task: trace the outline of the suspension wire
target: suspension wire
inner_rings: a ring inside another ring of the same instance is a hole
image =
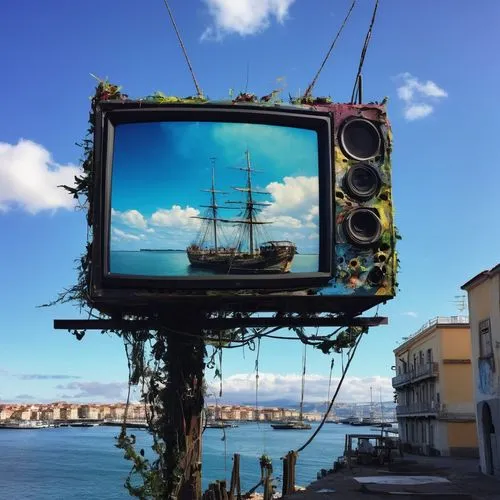
[[[327,404],[330,400],[330,393],[332,377],[334,364],[334,358],[332,357],[330,368],[329,378],[328,389],[327,400]]]
[[[168,4],[168,0],[163,0],[166,7],[174,29],[185,58],[190,72],[195,86],[198,97],[203,97],[203,93],[198,83],[188,56],[187,51],[183,42],[175,21],[173,14]]]
[[[324,415],[322,420],[319,425],[313,433],[305,443],[294,452],[298,453],[303,450],[312,442],[323,426],[332,408],[343,382],[348,370],[349,366],[351,362],[354,357],[355,352],[360,342],[363,335],[362,331],[357,339],[356,343],[346,365],[338,384],[335,392],[327,410]]]
[[[331,45],[327,53],[320,66],[320,67],[312,81],[307,88],[302,97],[302,99],[309,97],[318,78],[330,55],[347,22],[356,3],[356,0],[353,0],[352,4],[348,12]]]
[[[360,58],[358,69],[355,80],[350,103],[353,104],[355,100],[356,90],[361,98],[361,74],[366,54],[371,38],[373,27],[376,19],[377,9],[378,11],[379,0],[376,0],[374,8],[370,25],[366,35]]]

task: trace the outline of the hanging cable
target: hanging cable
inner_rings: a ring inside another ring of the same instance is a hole
[[[347,22],[356,3],[356,0],[353,0],[352,4],[345,18],[334,39],[318,71],[310,84],[303,95],[302,99],[309,97],[317,80],[333,49],[345,26]]]
[[[330,400],[330,393],[332,376],[333,372],[334,362],[334,358],[332,358],[330,368],[329,379],[328,388],[327,401],[327,405]]]
[[[298,453],[305,449],[314,439],[319,432],[323,426],[332,408],[338,394],[342,385],[344,379],[347,373],[349,366],[351,362],[354,357],[356,350],[360,342],[363,335],[362,331],[356,341],[355,345],[349,358],[338,384],[335,392],[327,410],[322,420],[319,425],[314,432],[306,442],[299,448],[294,453]]]
[[[351,104],[353,104],[355,100],[357,92],[360,99],[362,95],[361,84],[361,74],[366,54],[371,38],[373,28],[376,18],[378,8],[379,0],[376,1],[374,8],[370,25],[367,33],[365,39],[360,58],[358,69],[355,80],[351,98]]]
[[[176,24],[173,14],[170,8],[167,0],[163,0],[166,7],[180,45],[184,55],[192,77],[196,90],[198,97],[203,97],[203,93],[198,83],[188,56],[187,51],[185,47]]]

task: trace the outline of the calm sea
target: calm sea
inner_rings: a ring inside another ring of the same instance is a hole
[[[131,274],[155,276],[176,276],[197,275],[213,275],[214,273],[208,270],[197,269],[190,266],[187,255],[184,251],[148,251],[144,252],[136,251],[112,251],[110,254],[110,268],[112,273],[123,274]],[[293,260],[291,272],[316,272],[318,269],[318,255],[304,254],[296,254]]]
[[[130,498],[123,485],[130,464],[123,459],[121,450],[116,448],[114,438],[119,432],[119,427],[104,427],[76,428],[68,427],[31,430],[0,430],[0,498],[12,500],[64,500],[71,499],[92,500],[114,500]],[[207,487],[208,483],[217,479],[230,479],[233,453],[241,453],[241,487],[246,491],[256,484],[260,475],[258,457],[265,453],[272,457],[275,477],[282,477],[282,463],[280,459],[285,453],[302,445],[314,430],[296,431],[275,431],[267,424],[250,423],[227,429],[205,429],[203,441],[203,488]],[[316,473],[322,468],[331,468],[334,461],[343,451],[345,433],[352,432],[354,428],[340,424],[325,424],[316,438],[299,456],[297,468],[297,484],[306,485],[316,478]],[[151,437],[143,430],[132,430],[141,445],[148,446]],[[366,432],[369,428],[360,427],[355,432]]]

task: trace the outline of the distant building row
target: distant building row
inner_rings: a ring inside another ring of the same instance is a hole
[[[0,421],[5,420],[44,420],[48,421],[67,420],[90,419],[123,419],[125,412],[126,405],[121,403],[108,405],[86,404],[53,403],[49,404],[0,404]],[[143,420],[146,418],[144,404],[131,404],[128,410],[128,420]]]
[[[112,404],[74,404],[62,402],[61,403],[39,404],[0,404],[0,420],[42,420],[47,421],[87,419],[98,420],[103,419],[120,420],[124,418],[126,404],[122,403]],[[300,417],[298,410],[279,408],[255,408],[250,406],[230,405],[208,405],[206,409],[208,419],[215,420],[253,421],[273,421]],[[128,412],[128,420],[146,420],[144,405],[131,403]],[[304,413],[304,420],[321,420],[321,415],[317,413]]]
[[[296,419],[300,416],[297,410],[273,407],[273,408],[257,408],[249,406],[231,405],[208,405],[206,409],[208,419],[217,420],[244,421],[276,421],[290,419]],[[303,413],[303,419],[313,421],[320,420],[322,415],[318,413]]]
[[[467,282],[462,288],[468,292],[469,317],[457,316],[448,318],[440,317],[429,322],[394,350],[396,376],[391,381],[396,393],[400,440],[408,451],[432,455],[479,456],[481,469],[484,473],[500,475],[500,438],[495,431],[500,428],[500,374],[497,370],[500,360],[500,265],[488,271],[484,271]]]

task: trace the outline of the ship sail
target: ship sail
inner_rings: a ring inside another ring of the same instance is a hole
[[[293,258],[296,252],[296,246],[293,242],[269,240],[259,244],[258,238],[260,234],[259,227],[272,223],[272,221],[260,221],[257,214],[272,203],[260,200],[256,195],[270,194],[266,191],[255,190],[252,185],[252,173],[257,172],[251,165],[249,150],[245,152],[246,163],[245,167],[233,167],[245,173],[245,185],[231,188],[236,192],[245,194],[244,200],[227,200],[224,205],[218,205],[216,195],[224,195],[228,193],[215,188],[215,159],[211,157],[212,165],[212,177],[211,188],[202,191],[210,193],[210,201],[208,205],[201,205],[208,210],[201,216],[192,217],[203,221],[196,241],[186,249],[191,266],[219,273],[282,273],[290,271]],[[225,233],[224,226],[231,226],[235,229],[232,243],[221,245],[221,237]],[[220,216],[219,210],[237,210],[241,213],[235,218]]]

